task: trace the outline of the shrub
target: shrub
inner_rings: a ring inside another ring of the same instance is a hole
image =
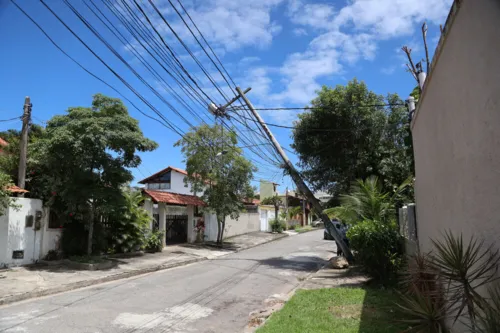
[[[392,224],[384,224],[374,221],[367,220],[360,223],[348,230],[347,236],[350,241],[351,248],[357,252],[356,257],[363,266],[368,274],[383,284],[394,282],[397,273],[403,262],[403,240],[398,231],[396,226]]]
[[[151,252],[161,252],[162,248],[162,241],[164,236],[164,232],[159,230],[155,230],[157,231],[153,231],[146,237],[145,246],[146,251]]]
[[[282,222],[278,219],[273,219],[271,220],[270,220],[269,224],[271,228],[271,232],[273,232],[282,233],[286,228],[286,223]]]

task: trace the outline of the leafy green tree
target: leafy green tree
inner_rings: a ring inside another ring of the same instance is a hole
[[[329,216],[338,218],[348,224],[353,225],[359,222],[368,220],[378,222],[384,224],[394,224],[396,217],[396,202],[403,192],[412,183],[412,178],[407,178],[394,192],[384,192],[382,185],[377,176],[371,176],[364,180],[358,180],[352,184],[350,193],[340,196],[341,205],[337,207],[326,209],[325,212]]]
[[[8,146],[2,147],[3,152],[0,156],[0,170],[9,175],[13,183],[17,185],[18,172],[20,153],[20,144],[21,131],[12,129],[6,131],[0,132],[0,137],[8,142]],[[43,135],[44,129],[42,126],[35,124],[31,124],[28,134],[28,148]],[[28,155],[27,165],[28,169],[26,183],[26,190],[32,191],[30,182],[31,174],[30,166],[32,161],[29,153]]]
[[[280,197],[277,195],[269,197],[263,199],[261,202],[262,205],[271,205],[274,207],[275,211],[275,217],[278,221],[278,216],[279,209],[282,205],[282,203]]]
[[[128,168],[135,168],[142,162],[137,153],[154,150],[158,144],[144,137],[137,120],[130,117],[124,104],[118,99],[108,97],[98,94],[93,97],[92,107],[72,107],[67,110],[67,114],[56,116],[49,120],[44,135],[32,145],[31,154],[33,161],[33,181],[38,196],[45,200],[57,214],[67,221],[77,221],[87,224],[87,255],[93,252],[93,233],[94,225],[101,217],[111,214],[121,202],[122,196],[120,187],[134,179]]]
[[[140,191],[132,191],[127,189],[123,191],[123,198],[122,205],[116,209],[116,213],[110,215],[110,244],[115,252],[120,253],[133,251],[142,247],[145,243],[146,239],[146,235],[148,231],[151,219],[147,212],[142,206],[144,199]]]
[[[180,146],[185,157],[187,176],[185,181],[191,183],[193,193],[201,193],[201,198],[207,203],[208,209],[216,213],[218,224],[217,244],[222,245],[226,216],[237,218],[244,207],[243,200],[253,197],[253,189],[250,184],[255,168],[242,154],[241,148],[237,148],[237,138],[234,131],[224,131],[222,127],[218,125],[211,126],[204,125],[194,128],[175,144]]]
[[[411,166],[413,158],[408,128],[408,118],[406,108],[401,105],[394,105],[386,109],[383,104],[403,104],[397,95],[390,94],[385,98],[369,90],[365,83],[354,79],[344,86],[339,85],[334,88],[323,87],[311,104],[314,109],[300,115],[293,132],[293,148],[297,151],[304,176],[315,189],[328,191],[336,196],[342,193],[348,193],[351,183],[357,179],[364,179],[374,174],[379,177],[385,190],[390,191],[413,173]]]
[[[6,209],[8,208],[11,203],[10,192],[9,193],[8,188],[11,184],[12,185],[10,177],[6,174],[0,171],[0,216],[4,214]]]

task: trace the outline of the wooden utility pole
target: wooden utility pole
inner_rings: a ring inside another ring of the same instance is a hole
[[[342,237],[335,226],[331,222],[327,215],[323,211],[323,209],[318,199],[314,197],[314,195],[302,179],[302,178],[289,159],[284,151],[259,114],[255,109],[252,104],[246,96],[244,91],[237,87],[236,90],[261,126],[268,137],[270,139],[276,150],[282,158],[284,162],[284,167],[289,173],[298,188],[305,196],[312,205],[316,213],[322,220],[329,233],[332,235],[344,254],[348,262],[352,263],[354,260],[353,256],[349,248],[345,243]]]
[[[30,101],[30,97],[26,95],[23,111],[22,122],[23,122],[22,126],[22,130],[20,144],[20,155],[18,173],[18,185],[21,189],[25,189],[26,167],[27,154],[28,136],[29,128],[31,121],[31,115],[32,105]],[[25,196],[21,192],[20,196]]]

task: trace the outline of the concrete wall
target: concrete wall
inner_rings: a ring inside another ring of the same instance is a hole
[[[61,229],[48,229],[48,209],[43,208],[42,201],[38,199],[16,198],[15,201],[17,208],[9,207],[5,215],[0,217],[0,267],[7,266],[14,266],[30,264],[36,262],[48,253],[48,251],[57,247],[59,238],[61,233]],[[36,211],[42,212],[42,217],[40,230],[34,230]],[[18,250],[24,251],[24,259],[12,259],[12,252]],[[34,215],[34,222],[32,227],[26,227],[26,216]]]
[[[226,225],[224,233],[224,238],[252,232],[260,231],[260,224],[259,213],[257,212],[255,213],[241,213],[238,219],[232,219],[229,217],[226,218]]]
[[[59,243],[60,238],[62,233],[62,229],[49,228],[49,216],[50,208],[44,208],[44,212],[42,224],[41,243],[40,259],[43,259],[48,253],[51,250],[60,248]]]
[[[472,235],[485,239],[487,243],[499,247],[500,230],[500,71],[498,62],[500,51],[500,2],[495,0],[462,0],[460,7],[450,18],[446,26],[446,35],[437,54],[412,124],[416,174],[416,210],[419,244],[422,250],[431,250],[430,238],[439,238],[441,232],[450,229],[457,233],[462,232],[466,240]]]

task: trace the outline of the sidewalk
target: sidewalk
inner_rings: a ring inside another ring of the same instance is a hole
[[[27,299],[49,295],[106,282],[189,264],[200,261],[212,259],[276,240],[288,236],[284,234],[274,234],[257,232],[233,237],[225,240],[223,249],[206,244],[201,245],[191,244],[172,245],[165,248],[163,252],[151,254],[147,253],[139,256],[110,258],[116,264],[111,268],[104,270],[89,271],[85,270],[76,270],[68,267],[63,261],[49,265],[40,264],[9,269],[0,271],[0,305],[16,302]]]

